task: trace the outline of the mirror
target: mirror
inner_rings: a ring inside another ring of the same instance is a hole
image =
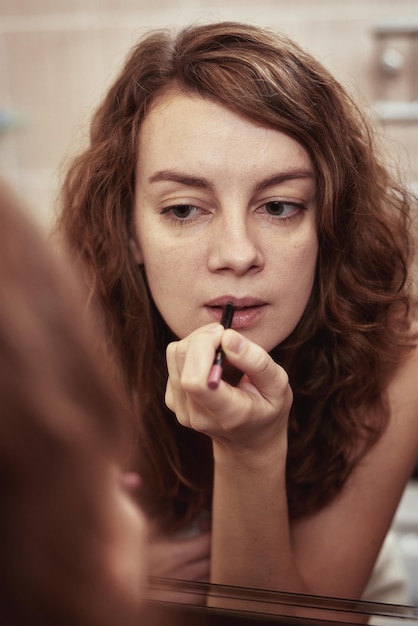
[[[418,11],[413,19],[410,15],[410,2],[401,0],[384,8],[387,20],[384,24],[378,18],[376,4],[373,0],[361,2],[361,12],[351,3],[336,3],[332,0],[310,3],[289,3],[284,0],[264,4],[243,0],[232,10],[218,7],[215,12],[202,10],[199,2],[188,2],[188,8],[173,8],[169,3],[155,2],[151,11],[147,2],[109,0],[95,12],[75,4],[64,10],[63,5],[38,8],[30,14],[25,3],[5,2],[0,5],[0,34],[2,50],[0,69],[0,158],[2,170],[19,188],[33,208],[36,217],[47,230],[50,226],[59,179],[59,169],[65,159],[78,151],[84,140],[85,125],[93,108],[118,70],[128,50],[145,30],[166,26],[179,26],[196,20],[225,19],[252,21],[284,31],[314,54],[350,89],[378,112],[383,132],[398,143],[400,159],[411,164],[410,185],[418,184],[418,124],[416,82],[416,60],[411,55],[416,53]],[[418,507],[416,478],[412,478],[394,521],[394,529],[410,579],[411,601],[418,605],[416,581],[418,577]],[[376,607],[365,606],[361,609],[375,614]]]

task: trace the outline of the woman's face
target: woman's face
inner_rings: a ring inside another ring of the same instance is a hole
[[[313,286],[318,248],[315,220],[315,181],[312,163],[306,151],[299,143],[282,132],[261,126],[212,101],[172,89],[160,96],[150,109],[141,129],[136,177],[136,198],[134,220],[135,237],[131,244],[135,260],[144,266],[152,296],[164,320],[175,335],[181,339],[198,327],[221,319],[222,305],[231,300],[236,306],[233,327],[269,351],[289,336],[301,318]]]

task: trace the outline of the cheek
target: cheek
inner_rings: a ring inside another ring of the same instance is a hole
[[[317,260],[318,246],[316,237],[312,237],[307,241],[300,242],[300,245],[295,245],[288,255],[287,266],[283,279],[283,293],[285,296],[285,300],[282,304],[282,310],[285,314],[287,335],[291,333],[303,315],[311,294],[315,279]]]
[[[284,243],[276,258],[279,264],[278,270],[282,272],[282,276],[289,287],[289,289],[299,291],[306,289],[310,290],[314,279],[317,261],[318,251],[318,241],[314,227],[311,225],[308,230],[305,230],[297,236],[290,240]]]
[[[318,250],[318,246],[316,237],[311,241],[307,242],[301,249],[296,249],[294,257],[293,269],[289,278],[295,289],[295,296],[298,302],[300,309],[300,316],[302,315],[312,290],[315,278]]]
[[[307,286],[312,286],[315,274],[318,254],[318,244],[316,238],[304,245],[300,251],[296,250],[296,256],[298,264],[298,273],[303,279]]]
[[[293,292],[293,299],[294,305],[292,313],[293,317],[293,323],[289,333],[292,332],[299,322],[303,315],[309,300],[314,284],[316,272],[318,248],[316,240],[313,243],[305,248],[295,261],[294,270],[289,278],[291,287],[290,288]]]
[[[177,248],[162,246],[157,243],[153,246],[151,241],[150,247],[144,251],[143,260],[145,271],[150,289],[155,300],[161,297],[170,298],[178,292],[182,285],[190,284],[190,274],[193,264],[188,262],[187,257]]]
[[[163,245],[156,241],[149,241],[147,247],[143,251],[143,261],[148,285],[154,302],[165,322],[175,336],[181,337],[190,332],[190,324],[194,321],[189,319],[190,311],[190,300],[192,296],[192,289],[199,273],[196,264],[196,258],[192,258],[190,247],[186,249],[182,246]]]

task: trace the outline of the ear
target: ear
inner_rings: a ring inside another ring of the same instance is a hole
[[[129,244],[131,253],[135,261],[138,265],[142,265],[144,263],[142,254],[141,249],[139,245],[133,237],[132,236],[129,240]]]

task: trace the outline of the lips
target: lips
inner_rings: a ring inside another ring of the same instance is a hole
[[[260,306],[265,306],[266,302],[260,299],[252,297],[236,297],[230,295],[222,296],[206,303],[206,306],[209,307],[221,308],[225,306],[229,301],[234,305],[235,309],[242,309],[255,307]]]
[[[257,322],[263,314],[268,306],[266,302],[257,298],[251,297],[246,297],[240,298],[232,296],[223,296],[207,303],[206,307],[212,319],[216,321],[220,322],[223,308],[227,302],[232,302],[235,308],[233,320],[232,324],[232,328],[239,329],[243,329]]]

